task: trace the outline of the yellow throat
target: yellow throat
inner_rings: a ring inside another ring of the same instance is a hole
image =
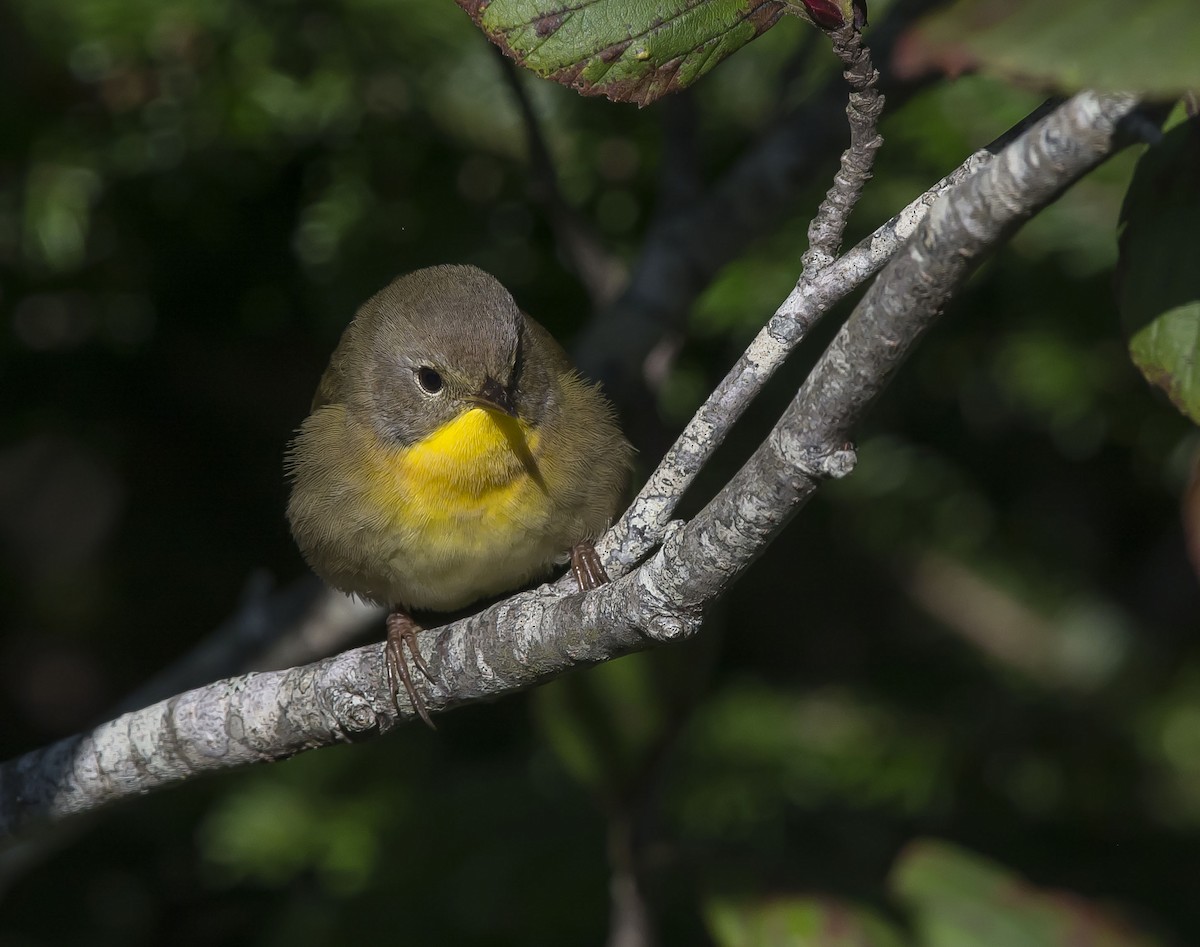
[[[523,508],[546,501],[546,487],[534,456],[539,440],[537,431],[522,421],[491,409],[471,407],[417,443],[404,448],[371,451],[374,459],[370,476],[370,496],[395,522],[449,523],[521,515]]]

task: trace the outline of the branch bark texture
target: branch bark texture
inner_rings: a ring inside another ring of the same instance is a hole
[[[764,386],[819,321],[838,302],[852,293],[885,265],[925,219],[931,206],[944,194],[985,166],[1010,142],[1052,110],[1048,103],[963,163],[840,258],[823,267],[805,269],[795,287],[682,432],[626,512],[597,546],[612,573],[625,573],[659,545],[681,497]]]
[[[845,66],[844,76],[851,89],[846,112],[851,133],[851,146],[843,153],[834,182],[809,227],[809,246],[802,258],[803,272],[823,269],[836,257],[851,212],[856,204],[871,173],[874,157],[883,140],[877,131],[885,99],[876,87],[879,77],[858,29],[850,25],[833,33],[833,49]]]
[[[735,534],[742,542],[755,533],[762,549],[804,504],[824,478],[843,476],[854,461],[847,440],[856,424],[892,378],[915,343],[936,320],[949,300],[988,252],[1003,242],[1022,224],[1126,143],[1117,126],[1137,107],[1134,95],[1081,93],[1013,142],[996,160],[941,197],[909,241],[881,273],[814,368],[776,427],[747,463],[694,521],[674,536],[675,554],[703,571],[698,584],[723,591],[741,570],[724,569],[711,555],[714,546]],[[766,506],[776,513],[764,518]]]
[[[994,161],[943,196],[864,297],[766,440],[726,487],[691,522],[669,529],[661,548],[640,565],[596,592],[566,594],[552,585],[518,595],[430,633],[424,649],[436,683],[421,683],[431,712],[533,686],[572,668],[589,666],[660,642],[685,638],[698,631],[705,610],[765,548],[825,478],[849,472],[855,458],[845,439],[911,349],[984,254],[1122,144],[1116,126],[1137,104],[1132,96],[1082,93],[1036,125]],[[406,700],[393,704],[380,643],[290,670],[245,675],[186,692],[0,766],[0,836],[213,771],[291,756],[306,749],[373,737],[414,715]]]

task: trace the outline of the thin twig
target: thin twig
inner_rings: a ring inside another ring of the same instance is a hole
[[[846,109],[851,138],[850,147],[842,154],[834,182],[809,226],[809,245],[801,259],[803,274],[812,273],[829,265],[838,254],[849,217],[871,175],[874,157],[883,142],[877,127],[886,101],[876,86],[880,75],[871,62],[869,48],[862,43],[861,33],[852,24],[833,33],[833,49],[845,66],[844,77],[851,90]]]
[[[992,143],[977,152],[835,262],[817,271],[806,270],[787,298],[684,429],[623,516],[596,546],[610,574],[624,574],[659,544],[679,502],[685,492],[759,392],[825,313],[882,268],[916,229],[940,196],[990,162],[996,153],[1051,110],[1048,102]]]
[[[610,869],[610,906],[609,929],[606,947],[650,947],[654,944],[653,929],[649,907],[641,889],[637,861],[635,831],[628,812],[609,814],[608,850]]]
[[[855,426],[890,381],[917,340],[934,324],[947,302],[988,253],[1078,179],[1130,141],[1116,129],[1137,106],[1136,96],[1082,92],[1026,132],[989,164],[940,197],[905,246],[882,271],[820,359],[766,441],[691,523],[668,534],[661,550],[632,575],[641,575],[679,608],[696,607],[693,589],[725,589],[741,574],[713,550],[762,547],[794,516],[825,478],[845,476],[855,459],[848,440]],[[658,565],[666,559],[689,563],[684,583],[673,572],[659,578]],[[780,520],[762,515],[765,509],[784,512]]]
[[[648,356],[669,336],[681,334],[696,299],[730,260],[792,213],[795,200],[822,170],[831,152],[842,146],[845,124],[845,83],[840,75],[833,76],[798,105],[781,115],[694,204],[654,224],[647,234],[624,291],[612,307],[597,314],[577,340],[572,354],[584,375],[603,381],[610,396],[620,405],[645,404],[649,396],[644,371]],[[881,23],[872,30],[872,45],[881,62],[887,62],[897,37],[917,17],[943,0],[909,0],[890,5]],[[631,438],[643,448],[665,443],[654,412],[644,411],[627,418]],[[883,77],[893,107],[901,104],[931,80],[899,80]]]

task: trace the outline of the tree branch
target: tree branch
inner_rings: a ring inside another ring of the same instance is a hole
[[[831,263],[839,251],[848,219],[871,173],[874,157],[883,140],[878,131],[878,123],[884,107],[884,99],[876,86],[879,76],[871,61],[869,49],[863,45],[860,31],[851,24],[833,33],[833,49],[846,67],[843,74],[851,89],[846,111],[851,134],[851,145],[841,156],[839,170],[808,230],[809,246],[801,258],[804,273],[822,269]]]
[[[741,571],[728,568],[712,550],[731,540],[762,549],[810,497],[821,480],[844,475],[853,458],[846,441],[852,429],[893,376],[915,342],[933,324],[951,297],[990,250],[1002,243],[1024,222],[1053,201],[1069,186],[1128,142],[1116,130],[1138,103],[1133,95],[1081,93],[1013,142],[994,161],[941,197],[904,248],[885,268],[820,359],[770,435],[738,473],[685,529],[676,531],[663,546],[691,565],[688,583],[722,593]],[[666,585],[665,594],[680,593],[680,605],[690,604],[685,587]],[[783,512],[778,518],[762,514],[767,509]],[[663,558],[661,552],[648,563],[652,566]]]
[[[173,664],[117,703],[118,711],[141,708],[154,701],[195,686],[252,669],[275,669],[311,661],[346,647],[374,621],[378,620],[385,612],[331,589],[311,574],[283,589],[272,590],[269,577],[259,574],[251,577],[240,605],[232,616]]]
[[[680,329],[695,300],[727,262],[737,257],[748,245],[788,215],[794,201],[840,145],[845,131],[845,82],[838,74],[785,114],[718,180],[706,188],[704,198],[653,223],[625,288],[618,300],[592,320],[574,347],[577,363],[584,375],[602,381],[617,404],[639,404],[647,397],[641,368],[663,339]],[[872,30],[872,43],[881,63],[888,61],[893,44],[909,23],[944,0],[909,0],[892,4],[880,24]],[[891,81],[887,94],[895,105],[904,101],[926,81]],[[648,442],[635,431],[634,442]]]
[[[922,222],[939,197],[983,167],[1010,142],[1052,110],[1048,102],[996,140],[976,153],[839,259],[819,269],[806,269],[790,294],[687,425],[625,513],[597,546],[611,573],[624,574],[659,544],[682,496],[766,383],[831,307],[851,293],[887,263]]]
[[[433,646],[424,649],[436,683],[421,683],[432,712],[528,688],[566,671],[697,633],[705,609],[739,577],[826,477],[847,473],[854,459],[844,440],[916,342],[983,255],[1085,173],[1120,147],[1116,126],[1137,104],[1132,96],[1082,93],[1019,138],[1000,157],[942,197],[861,301],[769,436],[727,486],[689,523],[669,530],[662,547],[638,568],[593,592],[564,595],[551,585],[525,592],[428,634]],[[229,679],[176,696],[0,766],[0,836],[214,771],[287,757],[307,749],[379,735],[414,713],[403,697],[392,697],[380,643],[304,666]]]

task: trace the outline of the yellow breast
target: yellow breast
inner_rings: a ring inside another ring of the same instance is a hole
[[[538,433],[521,421],[483,408],[471,408],[411,447],[374,451],[369,490],[372,500],[395,519],[411,522],[413,518],[464,521],[499,514],[521,498],[535,505],[546,490],[534,455],[538,444]]]
[[[377,511],[384,532],[392,536],[389,573],[396,599],[421,607],[453,607],[480,596],[506,590],[544,571],[559,550],[550,522],[553,504],[537,458],[538,432],[516,419],[480,407],[468,410],[421,441],[407,448],[371,450],[366,487],[369,502]]]

